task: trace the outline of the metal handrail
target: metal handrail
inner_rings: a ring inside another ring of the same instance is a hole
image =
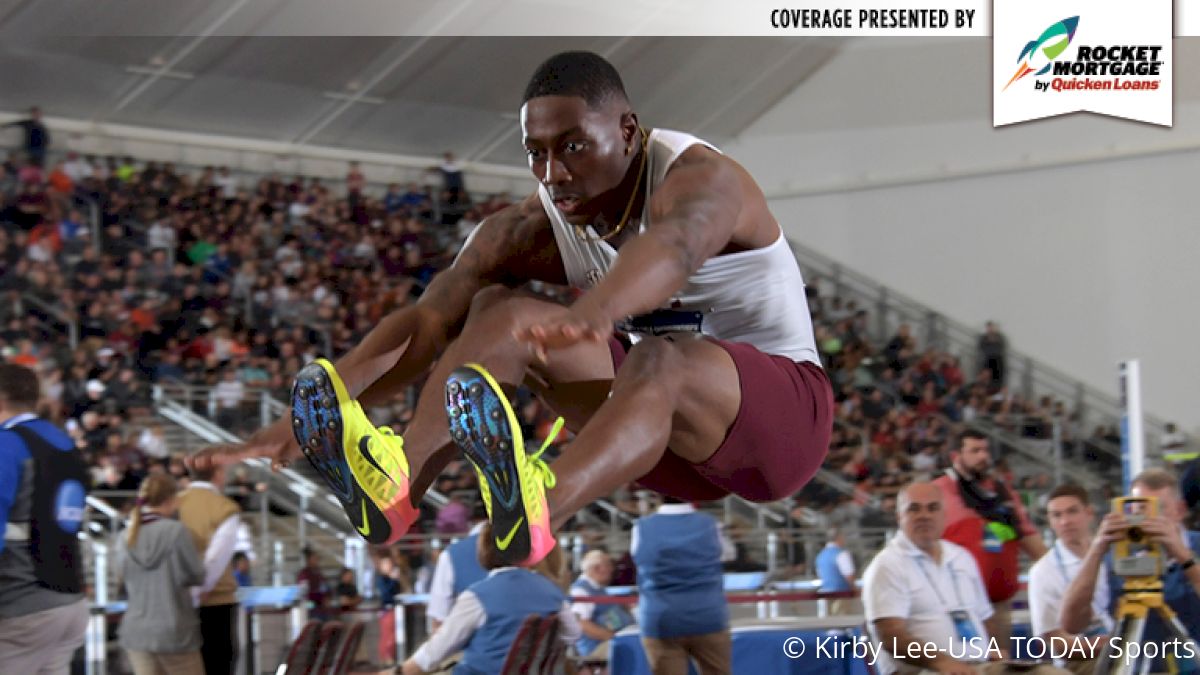
[[[195,413],[186,406],[170,398],[163,387],[157,385],[153,391],[159,414],[171,421],[184,427],[207,443],[217,444],[228,443],[240,443],[244,440],[206,418]],[[273,470],[269,460],[264,458],[253,458],[244,461],[249,465],[265,470],[270,475],[279,475],[287,481],[278,481],[292,492],[310,497],[320,495],[327,502],[336,506],[341,512],[341,505],[336,498],[316,482],[292,469],[284,467]],[[425,499],[434,506],[442,506],[449,502],[448,497],[431,489],[426,492]],[[275,400],[273,407],[269,402],[266,406],[287,410]],[[176,389],[190,390],[189,385],[172,385]],[[261,392],[261,396],[273,401],[266,392]]]
[[[72,349],[77,348],[79,340],[79,322],[78,318],[61,306],[51,304],[28,292],[23,292],[21,296],[22,301],[34,306],[52,317],[64,325],[67,329],[69,344]]]
[[[168,420],[185,428],[208,443],[217,444],[241,443],[242,439],[190,410],[185,406],[163,395],[162,389],[155,387],[155,399],[158,413]],[[342,512],[340,504],[333,495],[322,489],[314,482],[291,469],[281,467],[276,473],[286,480],[272,481],[272,485],[280,485],[305,499],[320,495],[324,497],[323,501],[336,506],[338,514]],[[264,458],[252,458],[244,461],[247,465],[264,470],[268,475],[272,475],[271,461]]]
[[[88,218],[92,236],[92,245],[98,256],[102,250],[100,207],[98,201],[89,196],[75,192],[72,196],[72,201],[78,205],[82,204],[88,210]]]
[[[1026,459],[1039,463],[1047,463],[1044,453],[1028,446],[1027,440],[992,424],[982,424],[977,421],[972,421],[967,426],[998,440],[1006,446],[1011,448]],[[1081,467],[1065,461],[1056,465],[1050,461],[1051,468],[1081,485],[1088,488],[1099,487],[1105,483],[1104,479],[1096,474]]]
[[[114,520],[119,520],[123,517],[119,511],[111,506],[94,492],[86,497],[86,502],[88,506],[100,512],[107,517]],[[122,491],[130,493],[128,496],[136,496],[136,491]]]

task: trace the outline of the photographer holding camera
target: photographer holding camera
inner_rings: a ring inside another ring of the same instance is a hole
[[[1159,515],[1146,517],[1139,523],[1131,540],[1143,539],[1150,544],[1161,544],[1166,568],[1161,577],[1163,599],[1176,614],[1192,639],[1200,638],[1200,569],[1196,563],[1200,550],[1200,533],[1186,530],[1183,524],[1187,513],[1176,478],[1169,471],[1150,468],[1134,478],[1131,488],[1132,497],[1154,497],[1160,506]],[[1114,543],[1126,538],[1131,526],[1125,514],[1114,511],[1103,518],[1098,532],[1087,552],[1078,573],[1067,589],[1060,617],[1063,631],[1080,634],[1093,621],[1091,599],[1103,566],[1111,591],[1108,613],[1115,613],[1124,585],[1124,577],[1115,574],[1109,547]],[[1143,638],[1147,642],[1162,642],[1168,639],[1169,631],[1157,614],[1149,613]]]

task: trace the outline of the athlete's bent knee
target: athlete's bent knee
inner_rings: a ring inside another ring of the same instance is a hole
[[[475,316],[493,307],[514,297],[516,292],[500,284],[493,284],[482,289],[473,296],[470,307],[470,316]]]
[[[685,364],[679,348],[667,338],[649,338],[639,342],[630,349],[618,376],[624,375],[628,379],[648,380],[670,386],[681,381]]]

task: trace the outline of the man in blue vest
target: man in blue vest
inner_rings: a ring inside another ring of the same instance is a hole
[[[623,606],[614,604],[599,604],[587,602],[574,602],[571,609],[579,618],[583,635],[575,645],[577,653],[587,660],[603,661],[608,659],[609,642],[618,631],[634,623],[633,618]],[[571,598],[608,596],[607,588],[611,582],[615,568],[611,557],[604,550],[594,549],[584,554],[580,565],[582,574],[570,587]]]
[[[854,590],[856,570],[854,561],[849,551],[845,549],[845,534],[837,529],[831,531],[829,541],[816,558],[815,565],[821,584],[820,590],[824,593],[843,592]],[[849,609],[851,603],[840,598],[829,601],[829,614],[838,615]]]
[[[690,659],[697,662],[701,675],[727,675],[732,672],[732,647],[721,562],[721,544],[716,520],[709,515],[696,512],[693,505],[667,496],[655,514],[638,519],[632,531],[631,552],[636,565],[640,600],[638,614],[646,656],[655,675],[686,675]]]
[[[581,636],[580,627],[559,584],[563,565],[561,549],[557,547],[545,558],[530,569],[506,566],[497,551],[489,524],[485,523],[478,534],[478,556],[481,566],[489,570],[487,577],[473,584],[460,595],[439,630],[402,665],[402,675],[418,675],[437,671],[446,658],[461,650],[462,658],[452,671],[456,675],[489,675],[497,672],[504,661],[522,623],[530,615],[557,615],[559,619],[559,638],[569,646]]]
[[[474,524],[467,536],[450,544],[439,557],[430,583],[429,600],[426,613],[431,625],[431,630],[436,631],[449,614],[457,597],[471,585],[487,577],[487,572],[480,564],[478,556],[478,544],[479,532],[487,521],[485,513],[477,509],[473,515]]]
[[[1179,487],[1178,478],[1164,469],[1147,469],[1132,479],[1131,496],[1156,498],[1160,515],[1146,518],[1139,527],[1150,542],[1160,545],[1163,555],[1162,596],[1192,640],[1200,640],[1200,545],[1200,532],[1186,530],[1184,523],[1187,512]],[[1060,616],[1062,630],[1073,635],[1085,632],[1093,621],[1093,596],[1101,574],[1107,575],[1110,594],[1109,613],[1116,615],[1124,586],[1124,577],[1116,574],[1109,549],[1112,544],[1125,537],[1130,527],[1124,514],[1114,511],[1105,516],[1065,594]],[[1146,621],[1142,642],[1163,644],[1165,653],[1187,662],[1187,668],[1200,663],[1194,654],[1181,654],[1184,650],[1175,648],[1182,642],[1175,639],[1157,613],[1151,612]],[[1152,667],[1156,673],[1165,667],[1165,659],[1156,659]]]
[[[0,516],[5,524],[5,536],[0,548],[0,673],[68,674],[73,654],[83,644],[89,609],[83,591],[83,564],[77,537],[83,518],[88,480],[87,468],[71,440],[62,430],[35,415],[41,389],[35,372],[23,366],[0,363]]]

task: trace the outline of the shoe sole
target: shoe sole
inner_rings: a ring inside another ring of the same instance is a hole
[[[346,449],[343,444],[344,427],[337,387],[325,369],[316,363],[311,363],[297,374],[292,391],[292,408],[293,434],[302,451],[341,503],[351,524],[361,534],[365,528],[368,533],[364,537],[370,544],[391,544],[403,534],[392,536],[395,529],[387,515],[359,486],[345,457]]]
[[[531,546],[530,528],[515,460],[514,438],[505,404],[486,377],[474,368],[464,366],[453,371],[446,382],[446,407],[452,439],[475,468],[482,481],[486,481],[491,499],[490,517],[499,560],[509,565],[518,565],[529,557]],[[500,546],[507,538],[507,547]]]

